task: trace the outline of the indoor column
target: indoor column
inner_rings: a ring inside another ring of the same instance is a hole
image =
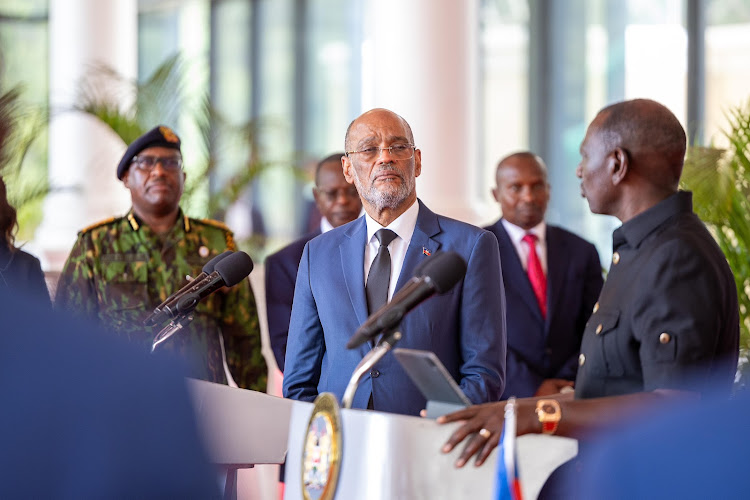
[[[388,108],[404,117],[412,126],[417,147],[422,150],[422,174],[417,180],[417,194],[433,211],[476,224],[482,219],[479,192],[489,186],[480,186],[480,168],[478,164],[478,117],[476,112],[479,92],[478,58],[479,0],[373,0],[365,10],[362,81],[363,111],[377,106]]]
[[[79,230],[96,221],[126,211],[129,205],[128,193],[116,178],[116,166],[126,146],[108,128],[89,116],[71,111],[83,76],[89,72],[93,66],[105,64],[121,74],[134,79],[137,72],[137,0],[50,0],[49,12],[50,64],[50,116],[48,175],[53,192],[45,199],[43,219],[35,237],[40,246],[46,271],[60,270]],[[107,92],[107,88],[97,88],[101,92]]]

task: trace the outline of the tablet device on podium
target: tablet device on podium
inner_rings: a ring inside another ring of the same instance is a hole
[[[396,348],[392,351],[413,382],[420,390],[427,400],[427,418],[436,418],[441,415],[463,408],[471,404],[471,402],[458,385],[436,355],[429,351],[401,348]]]

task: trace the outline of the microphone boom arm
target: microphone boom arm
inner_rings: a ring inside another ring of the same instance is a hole
[[[153,353],[156,347],[189,324],[194,319],[193,312],[193,308],[177,316],[158,333],[154,338],[151,349],[151,353]]]
[[[357,389],[360,381],[381,358],[390,351],[397,341],[401,339],[402,333],[394,329],[389,332],[384,333],[381,342],[367,353],[356,367],[350,379],[345,391],[342,401],[343,408],[350,409]]]

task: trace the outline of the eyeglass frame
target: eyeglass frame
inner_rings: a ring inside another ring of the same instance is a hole
[[[131,161],[131,165],[135,165],[136,168],[142,172],[147,173],[151,173],[156,168],[157,164],[161,164],[163,169],[168,172],[176,172],[181,171],[184,163],[182,157],[171,156],[173,157],[164,156],[144,155],[135,155]],[[151,167],[145,168],[141,163],[141,158],[153,158],[154,163]],[[170,168],[165,162],[174,160],[178,162],[177,168]]]
[[[343,189],[344,196],[349,199],[359,199],[359,194],[355,187],[352,186],[348,188],[339,188],[332,190],[325,190],[316,186],[314,188],[317,193],[326,198],[326,200],[330,202],[334,202],[340,195]]]
[[[397,144],[386,147],[369,147],[362,150],[349,151],[345,151],[345,157],[351,157],[348,155],[357,153],[361,154],[365,152],[370,149],[378,150],[373,159],[378,157],[383,151],[388,150],[389,154],[393,154],[393,148],[397,146],[401,146],[403,144]],[[416,145],[407,143],[402,146],[406,146],[412,150],[411,156],[404,158],[400,158],[400,160],[407,160],[413,158],[416,150]]]

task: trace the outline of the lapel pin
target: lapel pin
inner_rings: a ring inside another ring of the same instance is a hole
[[[431,256],[431,253],[427,248],[423,247],[422,251],[424,255],[429,256]]]

